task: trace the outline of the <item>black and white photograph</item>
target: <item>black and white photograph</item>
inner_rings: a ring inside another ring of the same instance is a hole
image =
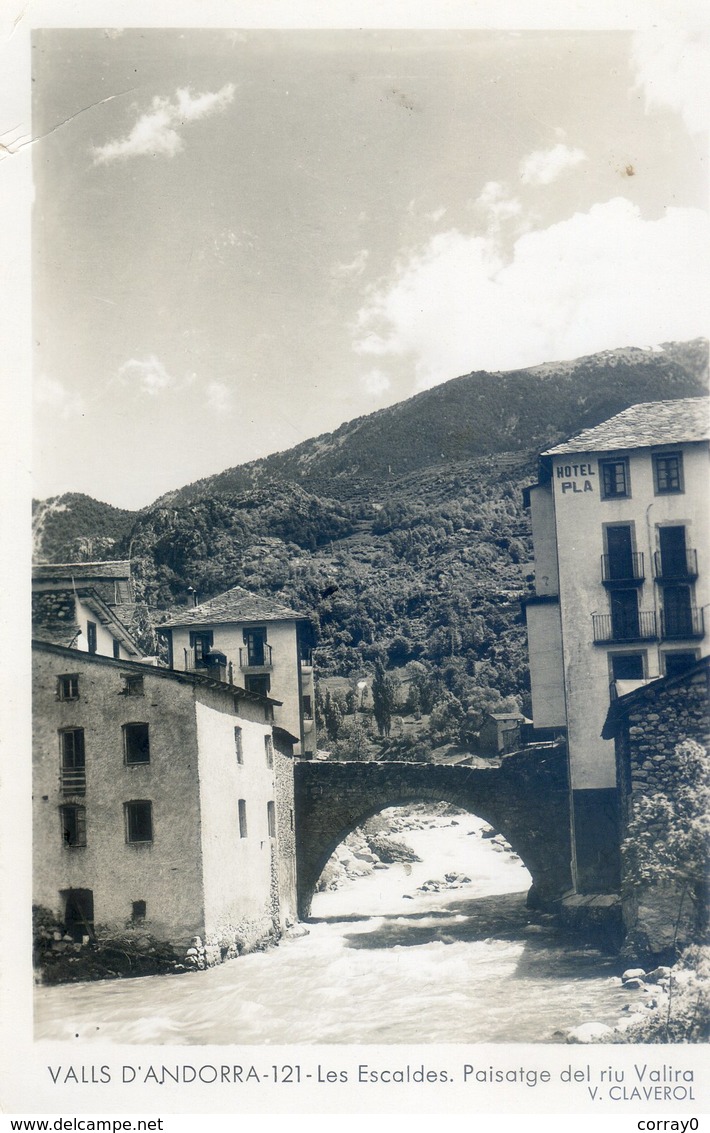
[[[572,19],[487,4],[354,5],[350,13],[304,4],[63,6],[58,0],[17,15],[28,122],[3,121],[1,176],[20,178],[27,287],[8,272],[9,309],[28,292],[26,382],[17,383],[17,450],[6,457],[9,515],[21,515],[8,541],[18,591],[3,596],[21,634],[18,690],[3,710],[3,733],[22,715],[19,777],[11,770],[3,891],[11,968],[1,993],[19,1004],[18,1055],[31,1070],[3,1075],[7,1113],[383,1112],[697,1116],[707,1100],[701,1069],[710,1035],[710,565],[708,343],[710,240],[708,193],[709,22],[696,4],[604,5]]]

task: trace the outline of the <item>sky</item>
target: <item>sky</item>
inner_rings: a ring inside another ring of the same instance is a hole
[[[672,25],[643,31],[38,29],[32,35],[34,444],[33,492],[39,499],[76,490],[121,507],[142,508],[163,492],[297,443],[473,370],[504,371],[626,346],[647,346],[706,335],[710,295],[707,169],[708,45],[701,32]]]

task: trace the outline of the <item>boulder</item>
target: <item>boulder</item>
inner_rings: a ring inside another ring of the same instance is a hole
[[[586,1044],[604,1040],[613,1034],[612,1028],[598,1021],[591,1021],[583,1024],[569,1031],[566,1038],[566,1043],[577,1044]]]
[[[630,968],[623,972],[621,977],[622,983],[626,983],[628,980],[637,979],[645,979],[646,975],[644,968]]]

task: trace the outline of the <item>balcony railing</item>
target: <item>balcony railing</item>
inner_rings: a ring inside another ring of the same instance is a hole
[[[273,668],[272,659],[272,650],[270,645],[265,643],[258,649],[251,649],[248,647],[240,648],[240,668],[243,670],[269,670]]]
[[[72,795],[85,795],[86,791],[86,773],[85,768],[60,768],[60,785],[61,793],[66,796]]]
[[[704,617],[702,608],[689,607],[681,610],[664,610],[661,614],[661,633],[663,638],[669,640],[684,640],[700,638],[704,637]]]
[[[640,611],[622,616],[617,616],[609,614],[592,614],[594,642],[600,644],[614,642],[630,642],[658,639],[658,633],[656,616],[654,611]]]
[[[233,684],[233,667],[231,662],[227,662],[224,654],[213,652],[197,655],[195,649],[184,649],[185,671],[193,672],[222,683]]]
[[[622,556],[605,554],[601,556],[602,572],[602,582],[606,585],[641,585],[645,579],[644,556],[642,552],[634,552]]]
[[[663,555],[658,551],[654,553],[654,573],[656,581],[660,583],[667,583],[680,581],[687,582],[696,579],[698,574],[697,567],[697,553],[695,549],[687,548],[684,552],[680,552],[671,556]]]

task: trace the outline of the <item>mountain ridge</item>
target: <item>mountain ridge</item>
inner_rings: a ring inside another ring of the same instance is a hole
[[[247,491],[274,481],[290,481],[337,498],[351,498],[357,491],[350,478],[372,481],[383,475],[395,475],[452,460],[510,452],[539,451],[638,402],[706,394],[708,343],[704,338],[684,343],[669,343],[657,348],[622,348],[559,363],[546,363],[531,368],[497,372],[473,371],[401,401],[344,423],[336,429],[299,443],[292,448],[230,468],[159,496],[150,507],[188,504],[209,495]]]

